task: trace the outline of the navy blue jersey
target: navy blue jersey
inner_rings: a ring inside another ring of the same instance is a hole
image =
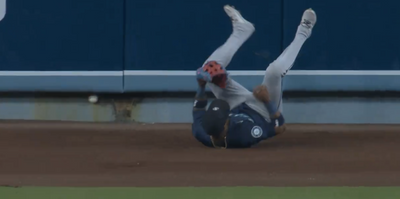
[[[272,137],[276,135],[275,130],[275,121],[268,122],[258,113],[244,103],[231,110],[231,113],[229,117],[230,122],[226,138],[227,144],[227,148],[247,148],[255,145],[261,141]],[[201,125],[202,117],[206,111],[205,108],[207,103],[201,102],[201,104],[205,106],[203,107],[196,106],[197,99],[195,103],[195,107],[193,110],[193,117],[192,132],[195,138],[206,146],[213,147],[210,136],[204,131]]]

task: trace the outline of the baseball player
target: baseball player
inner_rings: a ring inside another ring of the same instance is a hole
[[[202,66],[195,72],[199,87],[194,101],[192,132],[195,138],[206,146],[218,148],[245,148],[253,146],[261,141],[275,136],[282,133],[286,130],[285,124],[285,120],[282,113],[282,79],[293,65],[298,54],[303,44],[311,35],[312,30],[317,20],[316,13],[311,9],[305,10],[293,41],[276,60],[269,65],[266,70],[263,82],[251,92],[235,81],[228,76],[226,69],[232,58],[237,51],[248,38],[252,35],[255,30],[253,24],[248,21],[232,6],[227,5],[223,7],[227,14],[231,19],[233,27],[233,32],[225,43],[212,53]],[[205,91],[206,83],[217,98],[209,106],[206,111],[207,102]]]

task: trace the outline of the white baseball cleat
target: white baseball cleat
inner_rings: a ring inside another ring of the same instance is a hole
[[[300,24],[305,27],[309,29],[312,29],[316,23],[317,19],[317,17],[315,11],[310,8],[306,10],[305,10],[302,17],[301,22]]]
[[[233,6],[227,5],[225,5],[224,8],[224,10],[229,17],[231,18],[232,22],[246,23],[250,23],[250,22],[243,18],[243,17],[238,10],[236,10]]]

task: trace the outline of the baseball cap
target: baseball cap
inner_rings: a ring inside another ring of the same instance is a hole
[[[213,101],[212,101],[202,119],[202,126],[206,133],[211,136],[217,136],[223,132],[225,123],[229,116],[230,111],[230,107],[228,103],[225,100],[217,99]]]

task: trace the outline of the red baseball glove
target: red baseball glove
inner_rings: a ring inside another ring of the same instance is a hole
[[[202,67],[197,70],[197,79],[212,83],[222,88],[225,88],[226,86],[227,79],[228,75],[224,67],[221,66],[221,65],[214,61],[209,61],[211,62],[208,62]]]

